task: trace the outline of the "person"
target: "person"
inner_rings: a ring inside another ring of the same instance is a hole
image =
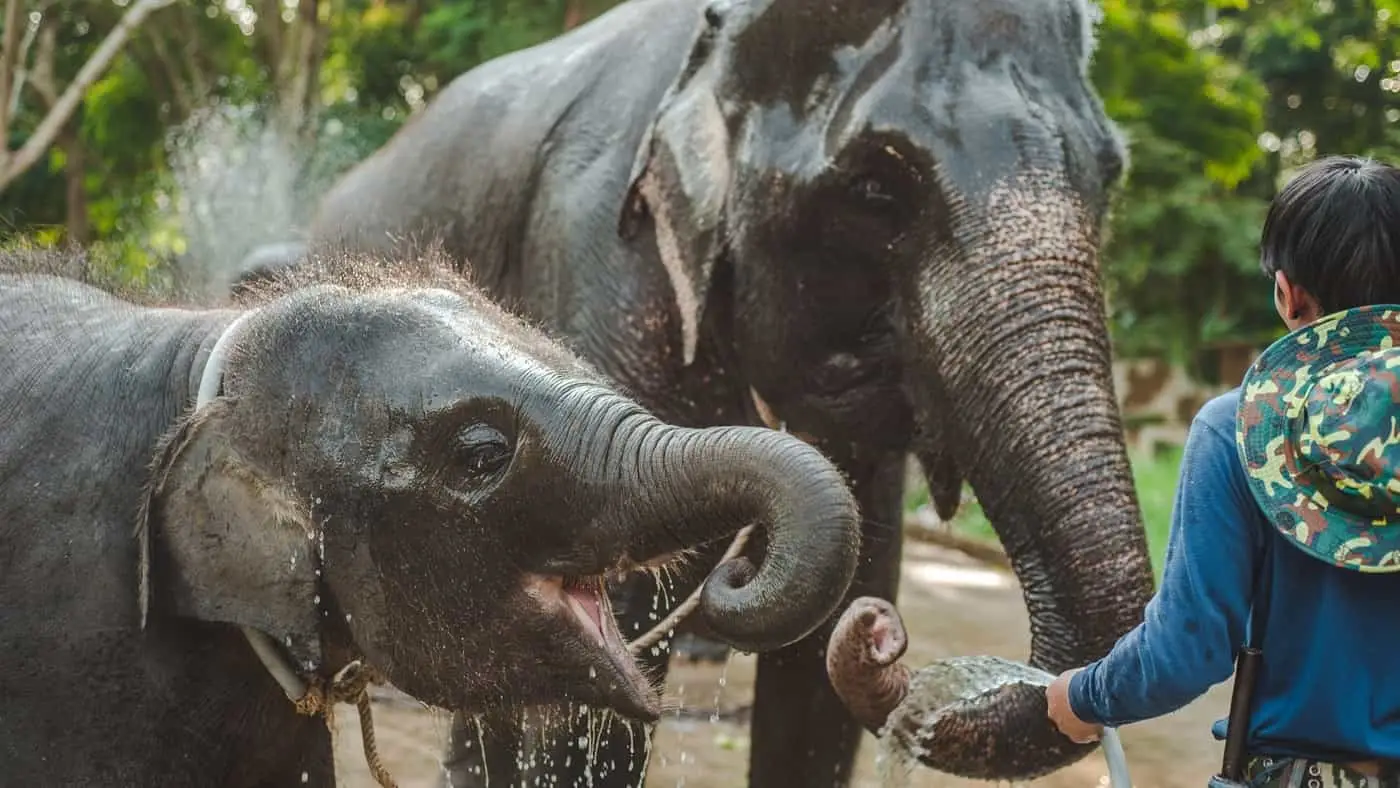
[[[1273,281],[1275,307],[1289,331],[1252,364],[1242,385],[1209,401],[1193,419],[1183,454],[1161,582],[1139,625],[1119,640],[1103,659],[1060,674],[1048,688],[1048,716],[1074,742],[1096,741],[1104,726],[1121,726],[1175,712],[1233,674],[1265,560],[1271,564],[1261,647],[1262,656],[1246,738],[1245,776],[1251,786],[1400,786],[1400,574],[1400,417],[1400,214],[1400,169],[1360,157],[1327,157],[1302,168],[1271,203],[1261,234],[1261,268]],[[1212,728],[1217,739],[1224,739],[1225,719]]]

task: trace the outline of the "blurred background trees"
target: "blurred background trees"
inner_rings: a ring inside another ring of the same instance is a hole
[[[92,83],[39,158],[0,190],[0,242],[84,243],[101,262],[134,279],[226,266],[257,243],[284,238],[306,219],[312,199],[333,177],[375,149],[455,76],[490,58],[557,36],[616,4],[609,0],[160,0]],[[1115,339],[1120,354],[1162,356],[1211,378],[1211,349],[1242,343],[1258,345],[1279,334],[1257,258],[1257,236],[1267,202],[1289,170],[1316,156],[1340,151],[1400,160],[1400,0],[1098,0],[1102,18],[1093,75],[1111,116],[1121,124],[1133,148],[1128,180],[1117,205],[1105,265]],[[0,122],[11,162],[110,35],[141,0],[4,0]]]

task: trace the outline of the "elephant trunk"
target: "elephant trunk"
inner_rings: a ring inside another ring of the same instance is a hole
[[[630,559],[638,563],[731,536],[750,523],[762,528],[766,549],[759,567],[742,555],[715,568],[706,581],[697,611],[709,631],[742,651],[770,651],[801,639],[831,617],[853,581],[859,547],[858,507],[840,472],[820,452],[793,436],[767,429],[746,427],[692,429],[668,425],[621,400],[614,401],[624,409],[621,420],[601,418],[595,424],[608,424],[613,437],[605,442],[597,469],[605,483],[621,492],[603,519]]]
[[[1030,621],[1032,666],[1055,673],[1102,657],[1119,638],[1139,622],[1153,587],[1145,537],[1112,386],[1110,353],[1091,222],[1066,189],[1024,184],[991,191],[985,215],[996,219],[961,228],[972,239],[938,256],[930,268],[939,281],[919,289],[924,299],[916,309],[923,377],[938,389],[923,401],[958,403],[957,420],[925,408],[922,419],[941,419],[939,426],[1003,544],[1022,587]],[[1042,749],[1017,758],[1018,767],[1036,773],[1062,767],[1090,750],[1049,731],[1042,692],[1016,690],[995,695],[996,710],[968,706],[965,720],[948,719],[948,727],[971,733],[979,724],[998,724],[961,743],[980,746],[999,739],[1035,742]],[[956,742],[948,741],[946,771],[980,777],[991,765],[978,756],[961,761]]]
[[[1049,725],[1040,724],[1046,713],[1045,688],[1054,677],[1047,672],[992,656],[956,657],[936,661],[913,671],[898,662],[908,641],[902,619],[891,603],[871,596],[854,600],[837,622],[828,644],[827,671],[833,688],[867,730],[890,739],[896,751],[940,771],[983,780],[1025,780],[1040,776],[1063,765],[1045,754],[1060,750],[1064,738]]]
[[[853,601],[838,621],[829,639],[826,658],[828,676],[834,690],[858,722],[874,733],[879,733],[889,715],[905,698],[908,692],[911,676],[908,668],[898,662],[908,647],[907,634],[893,604],[877,597],[862,597]]]

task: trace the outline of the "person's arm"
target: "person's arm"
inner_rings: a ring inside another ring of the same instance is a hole
[[[1144,621],[1120,639],[1108,655],[1070,677],[1068,691],[1069,707],[1082,721],[1114,727],[1161,716],[1181,708],[1232,674],[1251,603],[1253,578],[1259,544],[1255,508],[1232,437],[1199,420],[1193,421],[1183,455],[1160,588],[1145,609]]]

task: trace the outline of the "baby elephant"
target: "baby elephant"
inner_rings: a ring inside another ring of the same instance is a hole
[[[647,566],[756,522],[765,538],[766,556],[756,567],[742,557],[714,570],[696,616],[742,648],[764,651],[800,639],[833,614],[854,575],[857,545],[857,510],[839,472],[814,449],[777,431],[744,428],[682,429],[659,422],[578,359],[429,263],[416,270],[345,258],[254,291],[246,310],[141,306],[76,281],[24,272],[0,276],[0,769],[5,784],[43,786],[333,786],[332,745],[312,691],[358,663],[428,704],[489,712],[574,701],[646,721],[658,718],[659,698],[625,649],[602,590],[607,574]]]
[[[859,597],[848,606],[830,636],[826,658],[829,679],[835,691],[856,719],[872,732],[889,740],[896,758],[913,759],[933,769],[971,779],[1027,781],[1062,768],[1091,751],[1095,745],[1077,745],[1059,733],[1047,719],[1045,688],[1054,676],[1029,666],[996,657],[958,657],[939,660],[915,672],[899,662],[909,642],[899,613],[889,601],[874,597]]]

